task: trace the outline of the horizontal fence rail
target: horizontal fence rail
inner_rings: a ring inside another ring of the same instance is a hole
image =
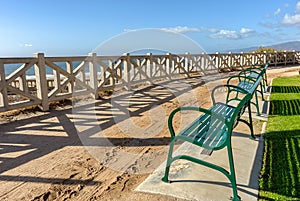
[[[189,54],[177,55],[173,54],[159,55],[135,55],[125,54],[121,56],[99,56],[92,52],[88,56],[74,57],[45,57],[43,53],[37,53],[31,58],[0,58],[0,112],[37,105],[44,111],[48,111],[50,102],[59,101],[79,95],[91,95],[97,99],[100,91],[108,90],[118,87],[123,87],[129,89],[135,84],[147,82],[151,84],[157,79],[170,79],[177,75],[183,75],[187,77],[194,73],[198,73],[205,74],[210,71],[217,70],[218,72],[231,71],[255,64],[263,64],[267,62],[272,66],[283,65],[298,64],[300,60],[300,52],[296,51],[282,51],[284,52],[262,53],[241,53]]]

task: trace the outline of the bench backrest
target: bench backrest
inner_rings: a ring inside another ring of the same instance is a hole
[[[230,124],[230,128],[232,129],[237,125],[238,121],[241,117],[245,111],[247,107],[248,106],[250,101],[251,101],[252,97],[250,94],[245,94],[245,96],[241,99],[236,107],[236,109],[232,117],[232,118],[229,123]]]
[[[227,108],[234,108],[232,114],[228,116],[219,113],[223,112],[217,108],[212,110],[211,113],[212,118],[216,118],[222,121],[226,126],[226,131],[227,139],[221,144],[219,144],[217,149],[220,149],[226,146],[226,142],[228,142],[229,141],[231,137],[232,131],[236,125],[237,125],[239,120],[245,111],[250,102],[252,97],[249,93],[245,92],[242,98],[238,101],[236,101],[236,105],[235,106],[231,105],[231,106]],[[233,85],[221,85],[216,87],[212,90],[212,94],[214,94],[214,92],[222,87],[226,87],[228,91],[232,88],[235,88],[235,91],[237,87]],[[222,105],[220,104],[229,105],[226,103],[215,103],[215,97],[212,96],[213,104],[216,105]]]
[[[263,70],[265,73],[269,65],[269,62],[265,63],[267,64],[256,64],[252,65],[248,68],[253,69]]]
[[[252,95],[256,90],[258,86],[261,82],[265,73],[265,71],[263,70],[257,71],[253,69],[249,68],[248,69],[242,70],[239,74],[235,76],[231,76],[227,81],[228,86],[232,81],[232,80],[237,79],[238,81],[237,87],[238,86],[244,89],[249,93]]]

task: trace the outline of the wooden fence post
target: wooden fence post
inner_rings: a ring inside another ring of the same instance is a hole
[[[96,57],[97,57],[96,53],[89,53],[89,68],[90,76],[89,74],[90,85],[93,90],[92,95],[95,99],[98,99],[99,97],[98,90],[97,67]]]
[[[295,64],[296,62],[296,51],[294,50],[292,50],[293,54],[293,59],[292,63]]]
[[[147,58],[148,56],[146,66],[146,73],[150,79],[149,81],[152,85],[153,83],[153,76],[152,78],[153,74],[153,69],[155,65],[155,61],[154,63],[153,60],[152,53],[147,53]]]
[[[274,60],[275,64],[276,67],[277,65],[277,60],[278,54],[277,56],[277,51],[274,51],[275,62]]]
[[[220,73],[221,67],[221,62],[222,64],[220,54],[219,52],[214,53],[216,54],[216,63],[217,69]]]
[[[67,61],[66,64],[66,70],[71,76],[72,78],[73,76],[73,63],[71,61]],[[73,79],[69,82],[71,83],[68,83],[67,87],[68,89],[68,93],[73,93],[74,89],[74,82],[75,82]]]
[[[288,53],[285,49],[283,52],[285,53],[283,55],[284,59],[284,65],[287,65]]]
[[[191,70],[192,72],[192,67],[193,65],[191,57],[189,52],[186,52],[185,55],[185,65],[184,63],[185,66],[184,67],[186,70],[189,76],[190,76]]]
[[[171,53],[167,53],[167,59],[166,64],[167,70],[165,71],[169,73],[170,80],[173,72],[175,73],[175,67],[174,62],[172,58],[172,54]]]
[[[126,82],[125,86],[126,90],[131,90],[131,68],[130,55],[129,53],[125,53],[123,54],[125,58],[124,63],[124,79]]]
[[[250,65],[249,66],[257,64],[257,59],[256,54],[253,50],[251,53]]]
[[[233,55],[231,51],[229,52],[228,53],[228,64],[227,62],[229,70],[232,71],[233,69]]]
[[[49,110],[48,91],[47,81],[46,74],[46,67],[45,62],[44,53],[36,53],[35,52],[34,57],[38,59],[37,64],[34,65],[36,79],[37,97],[41,100],[41,104],[40,107],[42,111],[47,111]]]
[[[263,63],[267,63],[268,62],[267,59],[267,55],[266,51],[263,51],[262,55],[263,53]]]
[[[0,106],[3,105],[4,109],[5,112],[8,106],[8,95],[7,91],[5,73],[4,64],[2,63],[0,63],[0,81],[1,85],[0,92]]]

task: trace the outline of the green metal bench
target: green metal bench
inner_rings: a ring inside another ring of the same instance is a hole
[[[251,101],[251,103],[255,106],[257,111],[257,115],[260,116],[260,113],[258,101],[258,97],[257,92],[260,92],[263,100],[264,100],[263,91],[263,87],[261,84],[262,80],[264,76],[265,72],[264,70],[258,71],[251,68],[247,68],[249,69],[242,70],[238,75],[230,77],[227,81],[227,84],[233,84],[233,82],[236,78],[238,81],[237,86],[247,91],[253,97],[254,94],[255,98],[255,102]],[[233,98],[231,99],[233,100],[240,100],[240,99],[237,94],[237,96]],[[260,89],[258,89],[258,86],[260,86]]]
[[[233,194],[232,200],[239,201],[240,197],[238,196],[232,151],[231,138],[232,132],[235,126],[241,121],[241,117],[247,107],[250,108],[251,95],[246,91],[238,86],[224,85],[228,91],[236,91],[243,92],[243,98],[237,101],[237,105],[233,106],[225,103],[214,103],[212,107],[208,109],[190,106],[176,108],[170,115],[168,121],[168,125],[171,136],[171,139],[164,177],[161,179],[165,182],[169,182],[169,174],[171,163],[179,159],[184,159],[203,165],[221,172],[228,178],[232,186]],[[222,167],[200,159],[186,155],[172,156],[174,145],[176,140],[182,140],[213,151],[220,150],[226,147],[229,161],[230,170],[228,171]],[[175,114],[184,110],[193,110],[203,113],[190,124],[177,134],[174,133],[173,120]]]

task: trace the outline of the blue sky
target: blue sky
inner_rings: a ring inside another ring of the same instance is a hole
[[[202,46],[205,51],[209,53],[218,51],[222,52],[231,49],[262,45],[267,45],[296,40],[300,40],[300,1],[284,0],[254,0],[250,1],[234,0],[223,1],[219,0],[212,1],[188,0],[183,1],[155,0],[150,1],[136,0],[127,1],[121,0],[89,0],[85,1],[73,0],[53,0],[49,1],[27,0],[1,0],[0,5],[0,57],[15,56],[31,56],[36,52],[45,52],[46,56],[85,55],[93,50],[102,43],[117,35],[135,30],[155,28],[166,31],[172,31],[187,36]]]

